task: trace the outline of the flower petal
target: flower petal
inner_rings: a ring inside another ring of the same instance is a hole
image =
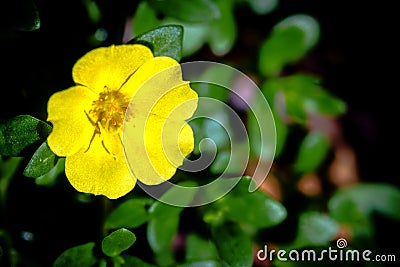
[[[161,90],[162,92],[166,90],[165,87],[168,89],[172,88],[181,83],[182,83],[182,75],[179,63],[175,60],[170,57],[155,57],[145,62],[126,82],[121,89],[122,93],[133,96],[142,85],[155,75],[160,73],[162,76],[158,75],[158,81],[162,80],[162,83],[158,82],[158,86],[152,88],[152,94]],[[163,71],[170,69],[169,73]],[[148,89],[143,89],[144,92]]]
[[[155,114],[164,118],[177,121],[182,121],[187,119],[191,117],[195,111],[197,107],[198,100],[198,96],[196,92],[192,90],[188,82],[171,89],[159,98],[152,108],[150,112],[151,114]]]
[[[148,118],[140,117],[136,117],[125,124],[123,140],[126,157],[132,171],[137,179],[148,185],[154,185],[159,184],[171,178],[175,173],[177,168],[182,164],[185,157],[193,150],[194,142],[193,133],[191,127],[184,121],[169,120],[152,114]]]
[[[120,90],[133,95],[126,114],[129,114],[124,123],[123,142],[128,163],[135,176],[142,182],[149,185],[159,184],[172,177],[185,158],[193,149],[194,138],[192,130],[185,120],[192,116],[197,106],[198,95],[190,87],[188,82],[182,80],[181,66],[173,59],[166,57],[157,57],[142,65]]]
[[[117,135],[108,138],[114,138],[114,141],[107,144],[102,143],[102,139],[98,136],[94,138],[88,151],[81,150],[77,153],[66,158],[66,174],[72,186],[77,190],[81,192],[90,193],[97,195],[104,195],[111,199],[115,199],[125,195],[135,187],[136,180],[131,174],[125,159],[120,141]]]
[[[113,90],[119,89],[130,76],[143,64],[154,57],[151,51],[148,47],[138,44],[133,45],[122,45],[97,48],[89,52],[77,61],[73,68],[72,72],[75,83],[83,85],[98,93],[102,92],[105,86]]]
[[[76,86],[56,93],[51,96],[48,102],[48,116],[47,120],[51,122],[53,126],[53,130],[48,137],[47,142],[52,151],[59,156],[68,156],[73,154],[83,147],[88,145],[91,138],[94,132],[94,128],[84,112],[89,110],[91,106],[92,100],[96,95],[83,86]]]
[[[181,121],[190,118],[193,114],[197,106],[198,95],[195,91],[191,89],[189,82],[182,80],[182,76],[181,67],[178,62],[171,58],[165,57],[156,57],[142,65],[138,70],[127,82],[120,90],[127,95],[133,95],[129,105],[127,114],[133,114],[133,116],[141,116],[146,117],[150,114],[155,114],[170,119]]]

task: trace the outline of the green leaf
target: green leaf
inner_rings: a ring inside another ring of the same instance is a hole
[[[28,115],[20,115],[15,117],[4,122],[0,123],[0,155],[11,156],[25,156],[37,149],[37,147],[45,141],[47,137],[50,133],[52,129],[50,125],[40,120]]]
[[[175,252],[170,249],[165,249],[165,250],[157,252],[156,251],[155,258],[154,257],[156,264],[157,262],[158,267],[165,267],[176,266]]]
[[[94,255],[93,251],[95,244],[94,242],[89,242],[89,243],[73,247],[68,249],[61,254],[55,261],[52,267],[78,266],[81,267],[92,267],[97,261]]]
[[[266,133],[262,133],[260,127],[261,122],[257,120],[256,116],[253,114],[265,114],[265,106],[258,102],[255,102],[252,107],[253,110],[248,112],[247,117],[247,125],[249,136],[251,150],[251,154],[258,158],[263,156],[262,160],[267,161],[273,158],[277,153],[274,154],[274,149],[276,150],[275,146],[271,146],[272,142],[265,142],[265,137],[263,141],[261,133],[265,136]],[[286,140],[287,128],[283,122],[276,119],[276,111],[272,110],[272,116],[264,116],[264,123],[267,125],[275,125],[276,136],[277,146],[279,142],[281,143]],[[283,146],[283,144],[280,145]]]
[[[295,111],[290,111],[290,109],[296,110],[297,109],[299,113],[306,114],[311,113],[324,115],[335,116],[342,114],[346,111],[346,106],[344,102],[338,98],[332,95],[320,85],[320,79],[312,75],[302,74],[297,74],[281,79],[282,84],[285,89],[285,93],[289,115],[296,117],[296,115],[300,117],[304,115],[297,115]]]
[[[54,154],[48,145],[46,141],[42,143],[42,144],[36,151],[29,162],[24,170],[23,174],[28,177],[37,178],[49,172],[55,165],[58,159],[57,155]]]
[[[35,184],[43,186],[51,186],[55,183],[58,176],[65,171],[65,158],[59,158],[56,164],[50,171],[43,175],[36,178],[35,180]]]
[[[197,182],[189,181],[178,182],[177,186],[173,186],[170,188],[158,199],[159,201],[154,203],[149,209],[151,213],[152,218],[164,216],[166,212],[172,212],[176,211],[180,212],[183,208],[183,207],[190,206],[193,200],[195,195],[198,191],[196,187],[197,187]]]
[[[245,223],[257,228],[263,228],[275,226],[283,221],[287,217],[287,212],[282,204],[268,196],[264,193],[258,190],[250,193],[248,190],[252,179],[248,177],[244,177],[230,193],[214,203],[214,206],[221,211],[226,220],[229,220],[237,222]]]
[[[216,2],[206,0],[206,2],[217,8],[219,13],[218,18],[214,18],[209,21],[202,21],[206,18],[201,16],[201,21],[197,22],[189,21],[165,14],[166,17],[160,19],[153,5],[165,4],[157,0],[151,7],[151,2],[144,2],[139,5],[134,16],[132,24],[134,33],[136,35],[140,34],[162,25],[180,25],[183,29],[182,48],[182,52],[181,56],[189,56],[201,48],[205,43],[209,43],[210,47],[214,54],[222,56],[231,50],[236,39],[237,30],[235,20],[233,14],[233,2],[219,0]],[[197,1],[184,1],[178,0],[179,4],[192,6]],[[169,8],[173,6],[174,13],[177,7],[169,1]],[[196,12],[200,11],[199,6],[196,6]],[[161,12],[162,14],[165,10],[164,8]]]
[[[305,38],[303,46],[304,45],[305,49],[309,49],[316,45],[319,39],[320,30],[318,21],[310,15],[302,14],[297,14],[289,16],[280,22],[274,27],[278,30],[294,26],[300,29],[303,33]]]
[[[309,246],[322,246],[326,245],[335,238],[337,234],[339,229],[339,223],[328,215],[313,211],[304,213],[300,217],[298,227],[298,232],[296,238],[294,242],[293,247],[298,248]]]
[[[352,199],[352,198],[348,196],[342,195],[341,190],[336,192],[328,202],[328,208],[330,216],[339,222],[345,225],[351,229],[351,234],[353,243],[358,241],[359,242],[368,239],[372,240],[375,231],[375,227],[373,222],[369,216],[370,212],[362,211]]]
[[[396,220],[400,220],[400,206],[397,204],[400,203],[400,189],[390,184],[378,183],[361,183],[363,184],[358,184],[338,190],[327,203],[331,214],[336,218],[342,221],[348,221],[354,214],[362,214],[369,217],[373,212],[377,212]],[[348,207],[351,207],[350,211]]]
[[[226,128],[229,127],[229,119],[228,114],[223,113],[215,114],[215,117],[212,116],[213,120],[209,119],[203,120],[203,130],[207,135],[215,144],[218,151],[220,151],[225,148],[229,148],[230,142],[230,136],[229,136]],[[204,151],[208,151],[214,147],[210,145],[205,147]]]
[[[212,260],[202,260],[204,261],[199,261],[189,262],[177,265],[176,267],[230,267],[229,265],[222,261]]]
[[[198,93],[199,97],[205,97],[215,99],[225,103],[227,102],[230,94],[230,90],[221,85],[233,85],[233,81],[235,73],[231,71],[227,71],[219,65],[214,65],[208,68],[204,71],[195,79],[200,82],[195,82],[191,84],[194,90]],[[220,85],[213,83],[209,83],[206,81],[218,81]],[[208,106],[207,106],[206,109],[213,108]]]
[[[262,43],[260,50],[259,61],[259,68],[261,73],[266,76],[277,76],[282,71],[283,67],[289,63],[296,61],[304,55],[305,51],[304,47],[302,44],[304,41],[304,37],[302,31],[296,27],[290,27],[272,32],[268,39]]]
[[[128,255],[123,255],[121,256],[124,262],[122,265],[122,266],[131,267],[156,267],[158,266],[145,262],[142,260],[140,258]]]
[[[280,223],[285,219],[287,215],[286,210],[281,203],[268,197],[264,194],[260,192],[254,192],[250,193],[246,193],[250,195],[239,197],[227,197],[225,201],[221,201],[227,205],[224,210],[226,218],[235,221],[249,224],[256,227],[262,228],[271,227],[276,225]]]
[[[169,206],[163,203],[157,202],[160,206],[157,210],[158,215],[150,220],[147,226],[147,238],[150,246],[154,252],[158,253],[167,250],[170,246],[177,232],[179,224],[180,214],[182,208],[177,207]]]
[[[345,113],[347,108],[346,104],[340,99],[330,94],[326,91],[320,90],[321,91],[310,93],[310,97],[305,99],[304,104],[304,109],[309,113],[319,114],[323,115],[336,116]]]
[[[159,19],[155,10],[145,1],[144,1],[139,4],[133,17],[132,23],[133,31],[135,36],[139,35],[158,27],[162,25],[179,25],[183,27],[182,50],[182,56],[188,56],[192,54],[201,48],[207,40],[209,31],[209,27],[208,23],[186,23],[170,17],[167,17],[163,19]]]
[[[124,227],[127,228],[134,228],[139,226],[146,222],[149,218],[149,213],[148,215],[147,207],[151,202],[147,199],[129,199],[121,204],[112,211],[108,216],[105,221],[104,227],[107,229],[112,229]]]
[[[183,47],[182,56],[189,56],[193,54],[199,50],[206,42],[208,38],[208,36],[210,32],[210,25],[206,23],[196,23],[198,24],[190,23],[182,23],[178,23],[183,26],[184,30],[183,41]]]
[[[83,0],[83,4],[84,4],[87,10],[87,13],[90,20],[93,24],[98,24],[102,16],[102,12],[99,6],[96,1],[87,0]]]
[[[250,237],[236,224],[232,223],[228,223],[218,226],[214,226],[212,229],[212,236],[218,250],[220,256],[229,266],[234,267],[241,267],[252,266],[253,260],[252,242]]]
[[[260,15],[263,15],[271,12],[276,8],[278,4],[278,0],[247,0],[247,1],[250,5],[253,11],[254,12]]]
[[[287,64],[296,62],[304,56],[316,43],[319,37],[319,26],[317,21],[312,17],[305,15],[294,15],[287,18],[276,25],[270,35],[262,44],[260,49],[259,64],[259,68],[261,73],[266,76],[277,76]]]
[[[278,79],[271,78],[261,85],[261,90],[267,101],[271,109],[275,126],[276,134],[276,142],[275,153],[274,155],[277,159],[285,146],[287,137],[289,130],[288,126],[282,117],[285,117],[282,111],[285,107],[284,102],[284,97],[282,89]],[[258,122],[253,114],[249,112],[248,117],[248,122],[249,134],[251,142],[252,151],[258,158],[262,150],[266,150],[265,154],[272,154],[267,151],[271,149],[262,144],[260,135]],[[256,104],[256,109],[261,109]]]
[[[136,240],[136,236],[131,232],[125,228],[121,228],[121,229],[115,231],[110,234],[103,239],[102,244],[102,250],[104,254],[110,257],[114,257],[119,255],[124,251],[131,247]]]
[[[224,172],[227,168],[231,159],[231,155],[230,153],[226,151],[218,152],[213,162],[210,167],[210,171],[214,174],[220,174]]]
[[[220,17],[220,11],[217,5],[213,1],[209,0],[149,0],[148,3],[158,12],[163,14],[168,17],[172,17],[182,21],[187,22],[193,23],[210,21]]]
[[[316,131],[310,131],[302,141],[294,164],[295,171],[299,173],[307,173],[315,171],[321,164],[325,159],[329,151],[330,146],[328,138],[324,133]]]
[[[136,36],[142,34],[160,26],[161,22],[162,21],[157,18],[157,14],[153,8],[149,5],[147,1],[141,1],[138,6],[133,17],[132,22],[133,34]]]
[[[160,199],[151,206],[149,210],[151,215],[147,228],[147,238],[150,246],[155,253],[168,253],[166,252],[170,247],[171,243],[177,232],[180,218],[180,214],[184,208],[183,208],[191,203],[197,190],[190,190],[180,187],[172,187],[162,195]],[[191,181],[185,181],[187,182],[178,183],[179,186],[192,187],[197,184]],[[181,206],[173,206],[165,203],[179,203]]]
[[[346,110],[346,106],[344,102],[331,94],[320,85],[320,79],[317,77],[312,75],[299,73],[297,74],[285,77],[272,79],[263,86],[263,91],[269,101],[275,105],[274,109],[278,110],[293,121],[304,125],[307,121],[309,114],[317,114],[325,116],[337,116],[344,113]]]
[[[195,234],[190,234],[187,236],[186,243],[186,247],[185,258],[187,262],[194,262],[208,260],[217,260],[219,259],[218,252],[214,244],[209,240],[205,240],[197,235]]]
[[[167,56],[173,58],[179,62],[181,58],[182,52],[183,26],[177,25],[165,25],[144,33],[134,38],[127,43],[131,44],[138,43],[148,46],[152,51],[155,56]]]
[[[275,109],[272,113],[273,113],[276,130],[276,141],[275,156],[276,158],[280,156],[283,149],[286,143],[287,137],[289,132],[289,128],[288,126],[280,116]]]
[[[12,157],[5,159],[4,158],[0,156],[0,203],[6,203],[8,190],[9,186],[10,183],[12,178],[15,177],[14,175],[17,171],[23,159],[23,158],[16,157]]]
[[[228,53],[232,48],[235,42],[237,33],[236,23],[235,18],[233,12],[233,7],[234,3],[229,0],[216,0],[216,4],[217,4],[219,8],[221,13],[221,17],[215,20],[210,23],[209,40],[210,47],[214,54],[218,56],[222,56]]]

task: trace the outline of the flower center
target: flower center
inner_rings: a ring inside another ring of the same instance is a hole
[[[126,110],[129,104],[129,99],[123,94],[117,90],[110,90],[106,85],[104,92],[100,93],[98,100],[93,101],[92,108],[89,113],[94,119],[96,126],[97,133],[100,133],[99,124],[105,130],[109,133],[115,133],[119,131],[122,126]]]

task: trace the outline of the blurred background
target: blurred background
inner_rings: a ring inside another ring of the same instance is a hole
[[[284,91],[287,110],[282,113],[278,104],[273,106],[286,130],[278,133],[278,143],[282,140],[270,174],[261,190],[284,205],[288,216],[280,223],[269,228],[259,230],[253,241],[254,248],[261,248],[264,243],[294,245],[301,215],[311,211],[327,214],[338,223],[334,237],[345,237],[355,248],[364,249],[369,248],[381,253],[396,255],[396,261],[400,260],[399,247],[399,204],[396,145],[396,84],[391,73],[396,63],[392,47],[395,22],[385,2],[368,1],[268,0],[211,0],[223,16],[215,21],[195,9],[187,13],[176,13],[162,1],[105,0],[43,1],[18,0],[7,2],[1,9],[5,17],[0,28],[2,103],[0,107],[0,120],[6,120],[21,114],[28,114],[45,122],[47,101],[53,93],[73,85],[71,74],[73,64],[86,52],[96,47],[127,42],[138,35],[159,26],[171,23],[183,25],[184,31],[182,62],[202,60],[213,61],[231,65],[250,77],[260,86],[268,101],[276,101],[276,86],[306,83],[309,79],[302,77],[316,77],[318,88],[309,95],[301,93],[289,95],[289,91]],[[50,184],[39,186],[34,180],[21,174],[29,159],[23,157],[7,187],[6,210],[0,217],[0,228],[7,226],[17,254],[32,266],[50,266],[60,253],[70,247],[92,240],[98,240],[102,222],[103,203],[88,196],[77,195],[62,174]],[[316,112],[304,114],[296,103],[304,103],[308,99],[320,105]],[[7,165],[9,158],[2,156],[1,174],[5,176],[12,164]],[[364,184],[369,186],[350,191],[336,195],[337,190]],[[342,266],[387,266],[360,262],[348,262]],[[301,36],[287,34],[286,30],[294,25],[300,29]],[[365,213],[360,215],[346,204],[350,200]],[[319,89],[327,93],[320,102],[312,97],[319,94]],[[308,135],[314,130],[324,133],[322,138]],[[254,266],[275,266],[268,262],[255,262]],[[147,235],[140,227],[135,233],[138,237]],[[251,161],[245,174],[252,175]],[[191,217],[182,215],[182,220],[189,223]],[[276,266],[303,266],[283,264],[279,261]],[[315,227],[311,219],[310,228]],[[291,84],[286,77],[292,77]]]

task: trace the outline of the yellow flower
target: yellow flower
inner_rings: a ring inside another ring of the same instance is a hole
[[[94,49],[77,61],[72,70],[73,79],[76,85],[70,88],[56,93],[51,96],[48,103],[48,120],[53,124],[53,129],[47,140],[52,151],[59,156],[66,157],[65,170],[68,180],[76,190],[97,195],[104,195],[112,199],[123,196],[133,189],[137,179],[146,184],[152,185],[160,183],[172,177],[183,160],[193,149],[193,131],[186,122],[193,114],[197,106],[197,95],[190,87],[189,82],[183,81],[179,63],[168,57],[154,57],[150,49],[142,45],[119,45]]]

